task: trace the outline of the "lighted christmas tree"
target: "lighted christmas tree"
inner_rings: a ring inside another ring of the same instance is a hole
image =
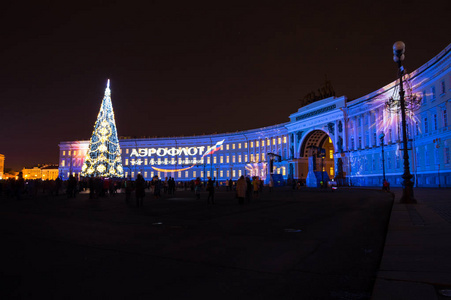
[[[89,146],[82,169],[81,176],[110,177],[123,177],[123,170],[120,151],[120,147],[117,133],[114,115],[111,99],[111,91],[109,87],[109,79],[108,81],[105,93],[90,141]]]

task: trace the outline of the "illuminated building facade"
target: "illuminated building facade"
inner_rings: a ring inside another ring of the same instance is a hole
[[[4,176],[4,166],[5,156],[1,154],[0,155],[0,178],[1,180]]]
[[[240,175],[259,176],[267,180],[270,169],[270,159],[274,159],[273,172],[287,178],[302,179],[312,183],[311,178],[334,179],[340,183],[359,186],[382,186],[383,170],[382,160],[385,161],[385,176],[392,186],[401,186],[403,169],[400,114],[386,109],[388,98],[395,97],[397,82],[395,81],[367,95],[351,101],[343,97],[331,97],[308,104],[289,116],[289,122],[273,126],[239,132],[188,137],[119,139],[124,176],[134,178],[140,173],[149,181],[155,174],[162,178],[171,176],[178,180],[190,180],[197,177],[215,177],[221,181],[230,178],[237,179]],[[415,186],[451,186],[451,159],[450,155],[451,135],[449,112],[451,108],[451,44],[440,53],[424,65],[406,76],[412,89],[410,93],[421,96],[421,102],[417,110],[408,112],[408,132],[411,148],[409,152],[411,172],[414,176]],[[70,173],[80,173],[89,142],[85,141],[60,142],[60,176],[65,180]],[[382,156],[381,136],[384,132],[384,160]]]
[[[54,180],[58,178],[59,172],[58,166],[50,165],[43,165],[45,166],[41,166],[30,168],[23,168],[22,171],[23,178],[26,180],[33,180],[37,179],[44,180]]]

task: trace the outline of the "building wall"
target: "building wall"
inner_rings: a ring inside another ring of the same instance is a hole
[[[327,136],[332,140],[334,163],[328,162],[327,169],[334,168],[334,176],[343,175],[341,179],[343,184],[374,186],[381,186],[384,166],[386,177],[392,186],[401,186],[403,167],[403,157],[400,149],[401,139],[400,114],[387,111],[386,103],[390,97],[397,97],[397,82],[393,81],[385,87],[350,102],[344,96],[327,98],[302,107],[296,112],[289,116],[290,122],[258,129],[232,133],[186,137],[139,139],[120,139],[124,170],[127,176],[135,177],[140,171],[147,180],[158,173],[157,168],[185,169],[196,159],[196,165],[190,169],[172,173],[160,172],[159,177],[173,176],[178,180],[189,180],[195,177],[216,177],[222,180],[232,177],[236,179],[240,174],[266,176],[268,169],[268,153],[273,153],[281,156],[283,161],[275,163],[275,169],[285,177],[304,178],[307,167],[306,146],[315,143],[311,136]],[[451,159],[450,155],[451,131],[449,112],[451,108],[451,44],[439,54],[417,70],[405,76],[409,81],[412,89],[406,92],[422,96],[422,102],[418,109],[408,113],[408,134],[412,142],[412,148],[409,152],[410,162],[410,170],[413,175],[416,186],[451,186]],[[89,141],[60,142],[60,176],[65,180],[70,173],[79,173],[88,147]],[[203,161],[199,162],[201,155],[185,156],[132,155],[134,148],[137,153],[146,153],[144,149],[202,147],[206,149],[221,140],[225,140],[222,149]],[[384,142],[384,165],[383,165],[381,133],[385,133]]]
[[[2,179],[4,175],[4,166],[5,156],[1,154],[0,155],[0,179]]]
[[[234,133],[184,137],[144,139],[120,139],[121,154],[125,177],[135,178],[139,172],[149,181],[155,174],[161,178],[173,177],[177,180],[191,180],[199,177],[203,179],[207,177],[215,177],[221,181],[231,178],[236,180],[242,175],[258,176],[265,179],[268,173],[268,153],[273,153],[281,156],[283,161],[274,163],[276,173],[287,177],[288,168],[288,155],[289,143],[286,129],[283,124],[274,126]],[[60,176],[66,180],[71,173],[76,174],[80,173],[84,157],[89,146],[89,141],[60,142]],[[222,148],[211,155],[207,155],[202,160],[202,155],[211,147],[223,140]]]

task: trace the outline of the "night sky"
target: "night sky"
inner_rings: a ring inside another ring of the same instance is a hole
[[[103,96],[107,80],[111,80],[112,99],[119,136],[176,136],[252,129],[287,122],[288,116],[300,107],[300,99],[323,84],[325,75],[330,79],[338,96],[345,95],[350,99],[361,97],[393,81],[397,73],[392,57],[392,44],[399,39],[406,43],[406,69],[411,72],[442,51],[451,41],[451,1],[361,1],[347,1],[150,1],[140,2],[90,1],[85,3],[61,1],[6,1],[0,12],[1,37],[0,98],[0,153],[6,155],[5,166],[17,170],[40,163],[58,163],[60,141],[89,140]]]

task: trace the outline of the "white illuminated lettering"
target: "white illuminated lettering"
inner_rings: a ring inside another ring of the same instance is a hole
[[[187,150],[188,152],[188,148],[186,147],[181,149],[181,153],[185,154],[183,155],[188,155]]]
[[[151,155],[156,154],[156,149],[154,148],[150,148],[149,151],[149,156],[153,156]]]
[[[147,156],[148,151],[147,148],[139,148],[138,153],[139,151],[140,156]]]
[[[165,148],[158,148],[158,150],[156,152],[157,155],[160,156],[165,156],[167,153],[167,149]]]
[[[135,156],[139,156],[139,155],[136,149],[132,149],[130,156],[130,157]]]
[[[197,153],[198,152],[196,147],[192,147],[188,149],[188,154],[191,155],[196,155]]]
[[[178,155],[178,150],[175,148],[171,148],[168,150],[168,154],[172,156]]]
[[[199,155],[202,155],[204,152],[205,147],[204,146],[200,146],[199,148],[198,146]]]

